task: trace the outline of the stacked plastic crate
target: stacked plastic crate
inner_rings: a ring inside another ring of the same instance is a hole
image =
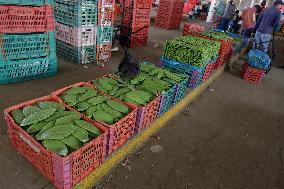
[[[183,35],[185,36],[190,34],[191,33],[196,33],[203,32],[205,30],[204,27],[201,26],[197,24],[186,23],[184,26],[183,31]]]
[[[182,16],[182,12],[184,4],[184,1],[182,0],[161,0],[159,6],[155,24],[157,28],[158,27],[168,29],[179,29],[180,24]]]
[[[130,35],[130,46],[131,48],[143,46],[147,44],[149,30],[150,22],[151,9],[152,5],[152,1],[150,0],[126,0],[124,4],[123,10],[122,31],[125,35]]]
[[[98,20],[97,41],[97,61],[106,61],[110,59],[111,58],[112,40],[113,27],[114,13],[114,0],[99,0],[98,3]]]
[[[66,0],[53,0],[55,1],[54,5],[56,22],[56,29],[57,49],[60,54],[72,60],[76,64],[81,64],[96,63],[96,45],[97,23],[97,12],[98,8],[97,4],[97,0],[78,0],[74,1]]]
[[[55,75],[57,72],[57,65],[55,41],[54,26],[54,21],[52,4],[52,0],[19,1],[13,0],[6,1],[0,1],[0,84],[5,84],[27,80],[35,79]]]

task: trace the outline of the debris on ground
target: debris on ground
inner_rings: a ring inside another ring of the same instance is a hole
[[[97,64],[98,66],[104,68],[105,66],[106,65],[102,62],[99,62],[98,60]]]
[[[184,115],[187,115],[185,116],[190,115],[190,108],[188,107],[186,107],[184,113]]]
[[[208,92],[214,92],[215,90],[213,88],[209,87],[207,89]]]
[[[127,157],[122,163],[121,165],[124,167],[128,168],[130,172],[131,167],[130,166],[130,161]]]
[[[160,140],[160,137],[156,135],[155,136],[151,136],[154,138],[158,140]]]
[[[161,153],[159,152],[163,151],[163,147],[162,147],[159,145],[152,145],[150,148],[150,150],[154,153]]]
[[[153,48],[158,48],[159,46],[159,44],[155,43],[153,46]]]
[[[84,68],[88,69],[88,66],[84,66]]]

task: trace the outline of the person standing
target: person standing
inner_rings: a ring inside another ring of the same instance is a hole
[[[240,15],[239,14],[239,10],[236,10],[235,15],[235,17],[233,21],[232,30],[233,33],[238,34],[238,33],[241,28],[241,24],[240,23],[242,19]]]
[[[220,26],[217,28],[224,31],[227,31],[228,27],[229,24],[231,20],[233,20],[235,15],[236,7],[234,0],[231,0],[228,4],[225,10],[225,12],[222,18]]]
[[[256,48],[266,52],[268,51],[268,47],[270,42],[271,36],[272,31],[280,24],[281,14],[281,6],[284,5],[283,0],[276,0],[273,5],[273,6],[265,10],[260,16],[254,28],[255,36],[254,48]]]
[[[188,13],[189,17],[189,20],[193,20],[194,11],[193,7],[192,9],[190,9]]]

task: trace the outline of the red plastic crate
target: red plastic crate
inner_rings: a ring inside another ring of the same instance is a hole
[[[229,40],[222,40],[214,39],[204,36],[200,33],[191,33],[187,34],[190,35],[203,38],[205,39],[217,41],[221,43],[220,49],[218,53],[218,57],[216,61],[215,68],[216,69],[220,68],[225,62],[227,58],[229,55],[232,45],[233,41],[228,39]]]
[[[197,33],[202,32],[204,31],[204,27],[202,27],[196,24],[186,23],[184,26],[183,32],[183,36],[189,35],[191,33]]]
[[[132,31],[132,35],[130,37],[130,47],[133,48],[143,46],[147,44],[148,36],[149,32],[149,28],[150,22],[146,21],[142,22],[133,22],[131,26]],[[123,28],[122,33],[124,34],[126,33],[127,35],[129,31],[127,28]],[[130,24],[125,24],[124,22],[122,23],[126,26]]]
[[[146,128],[149,127],[152,122],[157,118],[159,110],[161,99],[161,95],[158,96],[146,105],[144,106],[138,106],[136,123],[135,124],[135,133],[139,133],[140,132]],[[110,77],[116,79],[112,74],[108,74],[103,76],[101,77]],[[94,84],[93,85],[91,80],[90,82],[87,82],[95,87],[96,87]],[[107,94],[105,95],[109,95],[109,96],[111,95]],[[128,104],[130,104],[129,102]]]
[[[31,7],[29,6],[17,6],[1,5],[0,8],[0,32],[3,33],[23,33],[40,32],[53,31],[55,28],[54,23],[53,10],[52,6]]]
[[[123,18],[122,22],[124,26],[125,25],[128,26],[134,23],[141,23],[139,22],[147,23],[147,25],[150,25],[150,16],[151,9],[134,9],[130,7],[124,7],[123,14]],[[129,24],[130,22],[131,24]]]
[[[108,124],[97,121],[91,119],[85,115],[79,112],[83,118],[84,117],[87,120],[94,123],[95,125],[99,125],[103,127],[107,127],[109,130],[108,144],[107,153],[109,155],[124,144],[125,143],[133,136],[136,121],[137,111],[137,107],[134,105],[130,103],[126,103],[119,100],[113,97],[112,96],[112,100],[117,100],[115,101],[121,102],[128,106],[132,111],[126,116],[114,124],[112,125],[108,125]],[[75,86],[87,86],[91,88],[97,88],[89,82],[90,83],[81,82],[58,90],[52,93],[52,95],[56,97],[60,102],[67,106],[60,98],[59,96],[65,91]],[[111,96],[110,95],[99,92],[102,94],[107,96]],[[71,109],[75,111],[78,111],[73,108],[69,107]]]
[[[213,71],[215,67],[216,61],[215,62],[209,63],[206,67],[202,78],[202,82],[203,82],[208,79],[211,74]]]
[[[145,129],[145,128],[149,127],[152,122],[157,118],[160,104],[161,99],[161,95],[160,95],[157,97],[149,103],[147,105],[138,107],[137,119],[135,129],[135,133],[139,133]]]
[[[39,98],[13,106],[4,110],[4,113],[8,128],[9,137],[14,147],[28,160],[37,168],[39,172],[43,175],[59,189],[69,189],[79,182],[101,164],[104,159],[106,155],[106,151],[107,137],[108,133],[106,127],[92,122],[94,125],[102,131],[101,135],[84,145],[84,146],[65,157],[62,157],[53,152],[46,149],[37,141],[17,124],[15,122],[10,114],[12,110],[18,109],[28,105],[31,105],[37,102],[46,100],[55,101],[61,103],[56,98],[50,95]],[[67,110],[72,110],[68,107],[63,104]],[[85,121],[89,121],[83,117],[82,117]]]
[[[182,11],[184,4],[184,2],[180,0],[161,0],[159,6],[156,18],[155,25],[157,27],[168,29],[178,29],[181,21],[182,15]]]
[[[114,13],[112,8],[100,8],[98,12],[98,26],[111,26],[113,25],[114,17]]]
[[[152,0],[135,0],[134,3],[134,8],[140,8],[147,9],[151,9],[152,5]]]
[[[152,5],[152,0],[134,0],[136,1],[129,0],[125,0],[123,4],[124,7],[128,7],[134,9],[151,9]]]
[[[131,35],[131,40],[130,47],[133,48],[137,47],[144,46],[147,44],[149,29],[150,28],[145,28],[136,33]]]
[[[246,63],[245,62],[242,68],[242,75],[243,79],[255,84],[260,84],[265,74],[265,70],[260,69],[256,68],[254,68],[250,66]]]

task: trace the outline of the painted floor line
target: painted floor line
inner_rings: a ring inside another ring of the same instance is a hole
[[[73,188],[78,189],[86,189],[91,188],[103,177],[108,174],[111,169],[112,169],[138,148],[150,137],[154,134],[161,128],[167,124],[170,120],[187,107],[189,103],[190,103],[199,95],[205,90],[206,90],[208,86],[220,76],[224,71],[225,65],[212,74],[212,76],[210,77],[196,89],[187,94],[183,99],[162,116],[152,123],[152,125],[141,133],[133,138],[129,141],[112,155],[104,161],[104,163],[100,166],[93,172],[84,179],[77,185]]]

